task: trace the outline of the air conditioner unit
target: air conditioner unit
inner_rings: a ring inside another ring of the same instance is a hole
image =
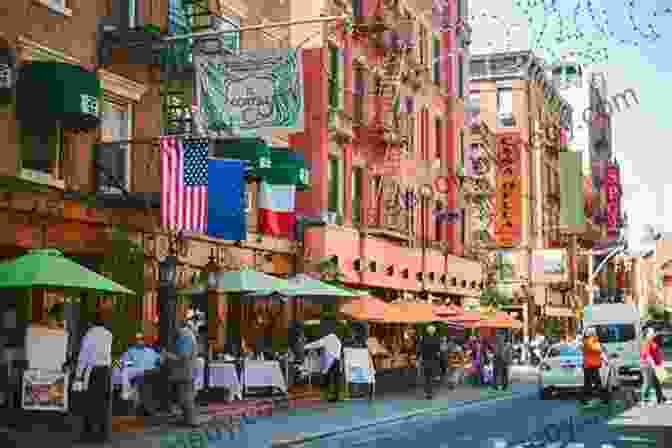
[[[500,113],[497,115],[498,121],[502,126],[508,126],[510,127],[515,126],[515,119],[512,113]]]
[[[329,211],[330,212],[327,212],[326,220],[327,224],[331,224],[334,225],[338,224],[339,219],[338,218],[338,213]]]

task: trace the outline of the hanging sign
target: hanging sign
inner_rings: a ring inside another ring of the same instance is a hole
[[[66,412],[68,411],[68,375],[62,372],[37,369],[29,369],[24,372],[23,379],[22,408],[25,410],[44,410]]]
[[[495,230],[495,239],[498,246],[503,247],[514,247],[521,239],[522,176],[521,141],[517,135],[499,135],[497,139],[497,156],[498,160],[497,175],[496,209]]]
[[[201,51],[194,55],[194,64],[196,72],[198,105],[203,113],[208,131],[218,133],[223,131],[241,136],[253,136],[267,134],[276,129],[285,129],[295,131],[304,131],[304,101],[302,55],[301,49],[247,49],[234,56],[224,52],[208,54]]]
[[[609,163],[607,167],[606,180],[607,206],[607,219],[608,237],[614,237],[619,234],[620,216],[621,212],[620,207],[621,194],[620,187],[619,170],[617,165],[613,163]]]

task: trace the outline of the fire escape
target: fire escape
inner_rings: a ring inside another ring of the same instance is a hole
[[[368,227],[380,231],[386,236],[407,240],[412,229],[405,208],[400,205],[400,198],[405,193],[398,182],[400,163],[408,143],[408,137],[403,133],[401,106],[401,87],[408,78],[408,56],[415,42],[410,34],[406,35],[398,29],[405,19],[399,0],[379,0],[371,17],[355,17],[355,37],[368,37],[368,42],[380,51],[379,62],[372,68],[373,88],[369,93],[374,97],[369,104],[373,107],[373,112],[368,118],[356,124],[356,138],[367,142],[370,147],[374,149],[376,158],[382,161],[380,176],[374,190],[374,206],[368,211]]]
[[[172,41],[162,54],[161,67],[161,91],[163,115],[163,134],[191,134],[195,132],[192,105],[194,104],[195,84],[192,46],[193,40],[184,40]],[[179,34],[196,33],[211,30],[221,30],[232,25],[216,12],[209,9],[208,0],[184,0],[183,8],[169,15],[169,20],[173,25],[173,34]],[[224,34],[219,38],[223,41],[231,36]]]
[[[482,263],[488,272],[495,261],[490,250],[494,238],[489,231],[493,222],[495,210],[494,203],[496,183],[496,169],[497,165],[496,146],[496,136],[482,120],[475,120],[470,125],[472,146],[468,149],[463,173],[459,176],[461,187],[465,201],[471,206],[476,218],[480,223],[480,227],[472,237],[472,243],[469,249],[470,255]]]

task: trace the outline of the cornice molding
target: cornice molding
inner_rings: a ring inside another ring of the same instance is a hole
[[[17,39],[17,52],[19,60],[24,61],[51,61],[68,63],[76,65],[80,65],[81,61],[61,51],[50,48],[26,37],[21,34]]]
[[[115,95],[123,98],[138,102],[148,89],[146,85],[137,82],[120,75],[108,71],[100,68],[97,73],[101,82],[102,89]]]

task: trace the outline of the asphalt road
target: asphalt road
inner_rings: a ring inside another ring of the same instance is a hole
[[[570,395],[552,400],[540,400],[536,391],[535,369],[527,367],[516,367],[512,373],[516,381],[529,384],[530,393],[524,396],[500,399],[474,404],[430,415],[425,415],[400,422],[382,425],[325,439],[305,443],[301,448],[371,448],[375,447],[396,448],[406,448],[412,446],[427,448],[480,448],[531,447],[604,448],[605,443],[619,448],[616,434],[611,434],[605,425],[609,414],[622,412],[624,408],[623,401],[616,400],[610,407],[600,406],[588,410],[579,406],[575,397]],[[567,445],[570,441],[577,445]],[[536,440],[537,444],[529,443]]]

